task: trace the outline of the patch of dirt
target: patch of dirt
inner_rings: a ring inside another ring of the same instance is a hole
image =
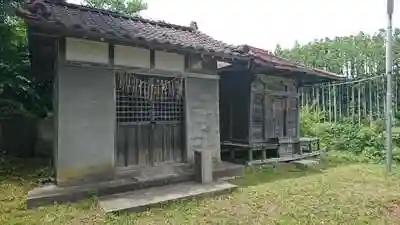
[[[384,207],[382,211],[385,216],[389,218],[399,218],[400,216],[400,200],[390,202],[387,206]]]

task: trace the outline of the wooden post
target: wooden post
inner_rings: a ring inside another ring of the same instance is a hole
[[[360,125],[361,121],[361,83],[359,83],[358,92],[358,122]]]
[[[393,109],[393,113],[394,111],[393,115],[394,117],[397,113],[398,103],[398,89],[397,91],[398,87],[398,76],[396,73],[395,77],[394,90],[394,107],[392,107]]]
[[[337,93],[337,85],[334,85],[333,88],[333,102],[334,118],[334,122],[337,122],[337,95],[336,97]]]
[[[317,107],[316,105],[317,109],[317,118],[320,123],[320,117],[319,119],[320,113],[320,90],[319,86],[317,86],[317,90],[316,95],[317,95],[316,97],[317,105],[316,103]]]
[[[228,149],[230,150],[230,158],[233,160],[235,160],[235,153],[236,149],[233,147]]]
[[[261,151],[262,155],[262,160],[266,160],[267,158],[266,153],[267,149],[266,151],[265,149]]]
[[[332,105],[331,98],[331,85],[328,86],[328,90],[329,104],[328,103],[329,111],[329,121],[331,124],[332,120],[332,116],[331,105]]]
[[[352,113],[351,118],[352,116],[352,120],[354,123],[355,116],[354,118],[355,114],[355,94],[354,87],[352,84],[351,88],[352,90],[351,105],[352,109]]]
[[[311,88],[311,96],[312,106],[314,109],[315,103],[315,91],[314,84]]]
[[[385,82],[385,78],[382,78],[382,85],[381,83],[382,88],[381,89],[382,91],[380,92],[382,96],[383,102],[382,100],[383,106],[383,110],[382,112],[383,114],[381,118],[385,118],[386,106],[386,95],[385,91],[386,93]]]
[[[339,107],[339,115],[338,120],[341,120],[342,119],[342,115],[343,99],[343,85],[341,84],[338,89],[338,93],[339,101],[338,105]]]
[[[296,130],[296,135],[299,139],[300,137],[300,121],[301,123],[300,119],[301,115],[300,116],[301,110],[301,109],[299,105],[300,105],[300,100],[298,96],[296,101],[297,107],[297,113],[296,118],[297,116],[296,121],[297,125]],[[299,92],[299,88],[297,86],[297,93]]]
[[[373,114],[372,99],[371,81],[369,80],[368,86],[369,94],[369,115],[370,125],[372,125],[373,119]]]
[[[306,101],[305,99],[306,103],[306,107],[309,108],[309,85],[306,89],[306,97],[305,95],[306,99]]]
[[[391,75],[393,76],[392,89],[392,122],[394,119],[395,114],[396,116],[397,108],[397,76],[395,75]]]
[[[379,119],[381,115],[380,114],[380,94],[379,79],[377,79],[376,86],[376,92],[375,90],[376,98],[376,102],[377,104],[376,103],[377,113],[377,119]]]
[[[323,112],[323,116],[324,114],[323,118],[323,122],[325,122],[326,115],[326,111],[325,98],[325,90],[324,85],[321,86],[322,92],[322,104],[323,110],[322,108]]]
[[[367,116],[367,99],[366,92],[365,88],[366,90],[366,86],[364,83],[362,86],[362,92],[363,98],[362,96],[363,106],[363,118],[366,118]]]
[[[253,160],[253,150],[251,146],[248,150],[248,161],[251,163]]]
[[[348,84],[345,84],[346,90],[346,117],[348,117],[349,119],[350,115],[350,99],[351,101],[350,97],[349,86]]]

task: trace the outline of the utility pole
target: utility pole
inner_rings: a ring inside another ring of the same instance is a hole
[[[387,173],[391,172],[392,166],[392,70],[393,66],[392,57],[392,19],[394,4],[394,0],[387,0],[387,15],[388,21],[386,33],[386,78],[387,82],[386,103],[386,110],[385,114],[386,120],[386,159]]]

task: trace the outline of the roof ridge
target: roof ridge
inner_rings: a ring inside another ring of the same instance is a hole
[[[63,0],[28,0],[29,2],[17,9],[17,15],[25,20],[28,25],[33,26],[43,27],[43,32],[57,32],[58,35],[68,36],[83,35],[88,38],[105,38],[108,42],[112,40],[152,46],[188,53],[194,53],[217,56],[223,59],[227,58],[231,59],[235,58],[240,59],[245,58],[236,50],[236,46],[228,45],[224,41],[215,39],[209,35],[203,32],[193,28],[167,23],[163,21],[155,21],[143,18],[139,16],[130,16],[116,12],[77,4],[68,3]]]
[[[44,0],[45,3],[50,4],[68,7],[69,8],[74,8],[83,11],[87,11],[100,13],[107,14],[113,17],[118,17],[130,20],[134,20],[137,21],[151,24],[166,27],[168,27],[181,30],[193,32],[195,31],[194,29],[188,26],[179,25],[166,22],[161,20],[157,20],[147,19],[142,17],[138,15],[136,16],[132,16],[111,10],[102,9],[88,6],[71,3],[65,2],[67,1]]]
[[[307,67],[306,65],[296,62],[280,56],[276,55],[274,52],[260,48],[252,46],[249,46],[249,47],[259,51],[263,52],[272,57],[274,57],[280,60],[282,60],[292,64],[301,66],[306,67]]]
[[[316,72],[322,74],[333,76],[339,76],[339,75],[330,71],[324,69],[311,66],[305,64],[290,60],[286,58],[279,56],[268,50],[248,45],[244,45],[245,48],[247,48],[249,52],[253,51],[253,56],[264,61],[270,61],[270,59],[275,58],[273,59],[278,61],[274,63],[283,63],[287,65],[288,66],[293,67],[311,72]],[[265,59],[262,55],[260,56],[259,54],[264,54],[264,55],[269,57],[269,59]]]

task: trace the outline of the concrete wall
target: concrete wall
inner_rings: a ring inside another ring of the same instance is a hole
[[[66,44],[65,49],[66,53],[65,58],[69,61],[77,61],[97,63],[108,64],[109,62],[109,43],[91,41],[80,39],[70,38],[66,38]]]
[[[68,61],[81,61],[102,64],[109,64],[109,49],[107,43],[67,38],[65,49],[65,58],[67,62],[60,63],[55,81],[55,106],[54,113],[56,138],[54,142],[56,168],[57,172],[57,180],[59,184],[72,184],[76,182],[108,179],[113,177],[115,169],[115,111],[114,78],[113,71],[102,66],[87,66],[81,67],[68,65]],[[193,76],[189,75],[186,80],[186,106],[187,158],[189,162],[193,161],[194,149],[208,149],[213,151],[214,160],[220,160],[219,115],[218,75],[204,75],[198,74]],[[114,50],[114,62],[115,66],[139,67],[143,68],[150,67],[150,53],[148,49],[115,45]],[[185,57],[179,54],[155,51],[154,58],[154,69],[185,72]]]
[[[58,184],[70,184],[79,181],[86,181],[103,180],[113,177],[114,169],[114,142],[115,120],[114,79],[112,70],[99,67],[85,67],[59,66],[56,87],[57,96],[55,115],[58,120],[56,126],[57,139],[56,142],[55,157],[57,168],[56,175]]]
[[[121,66],[133,67],[150,68],[150,50],[148,49],[135,47],[116,45],[114,47],[114,65]]]
[[[155,51],[155,60],[154,65],[156,69],[166,70],[175,71],[184,71],[185,67],[184,56],[175,53],[171,53],[159,51]]]
[[[219,122],[219,102],[218,79],[209,79],[189,77],[188,76],[186,84],[186,101],[187,141],[187,157],[189,162],[193,162],[194,150],[199,149],[213,150],[213,159],[219,161],[220,159],[220,145]]]

